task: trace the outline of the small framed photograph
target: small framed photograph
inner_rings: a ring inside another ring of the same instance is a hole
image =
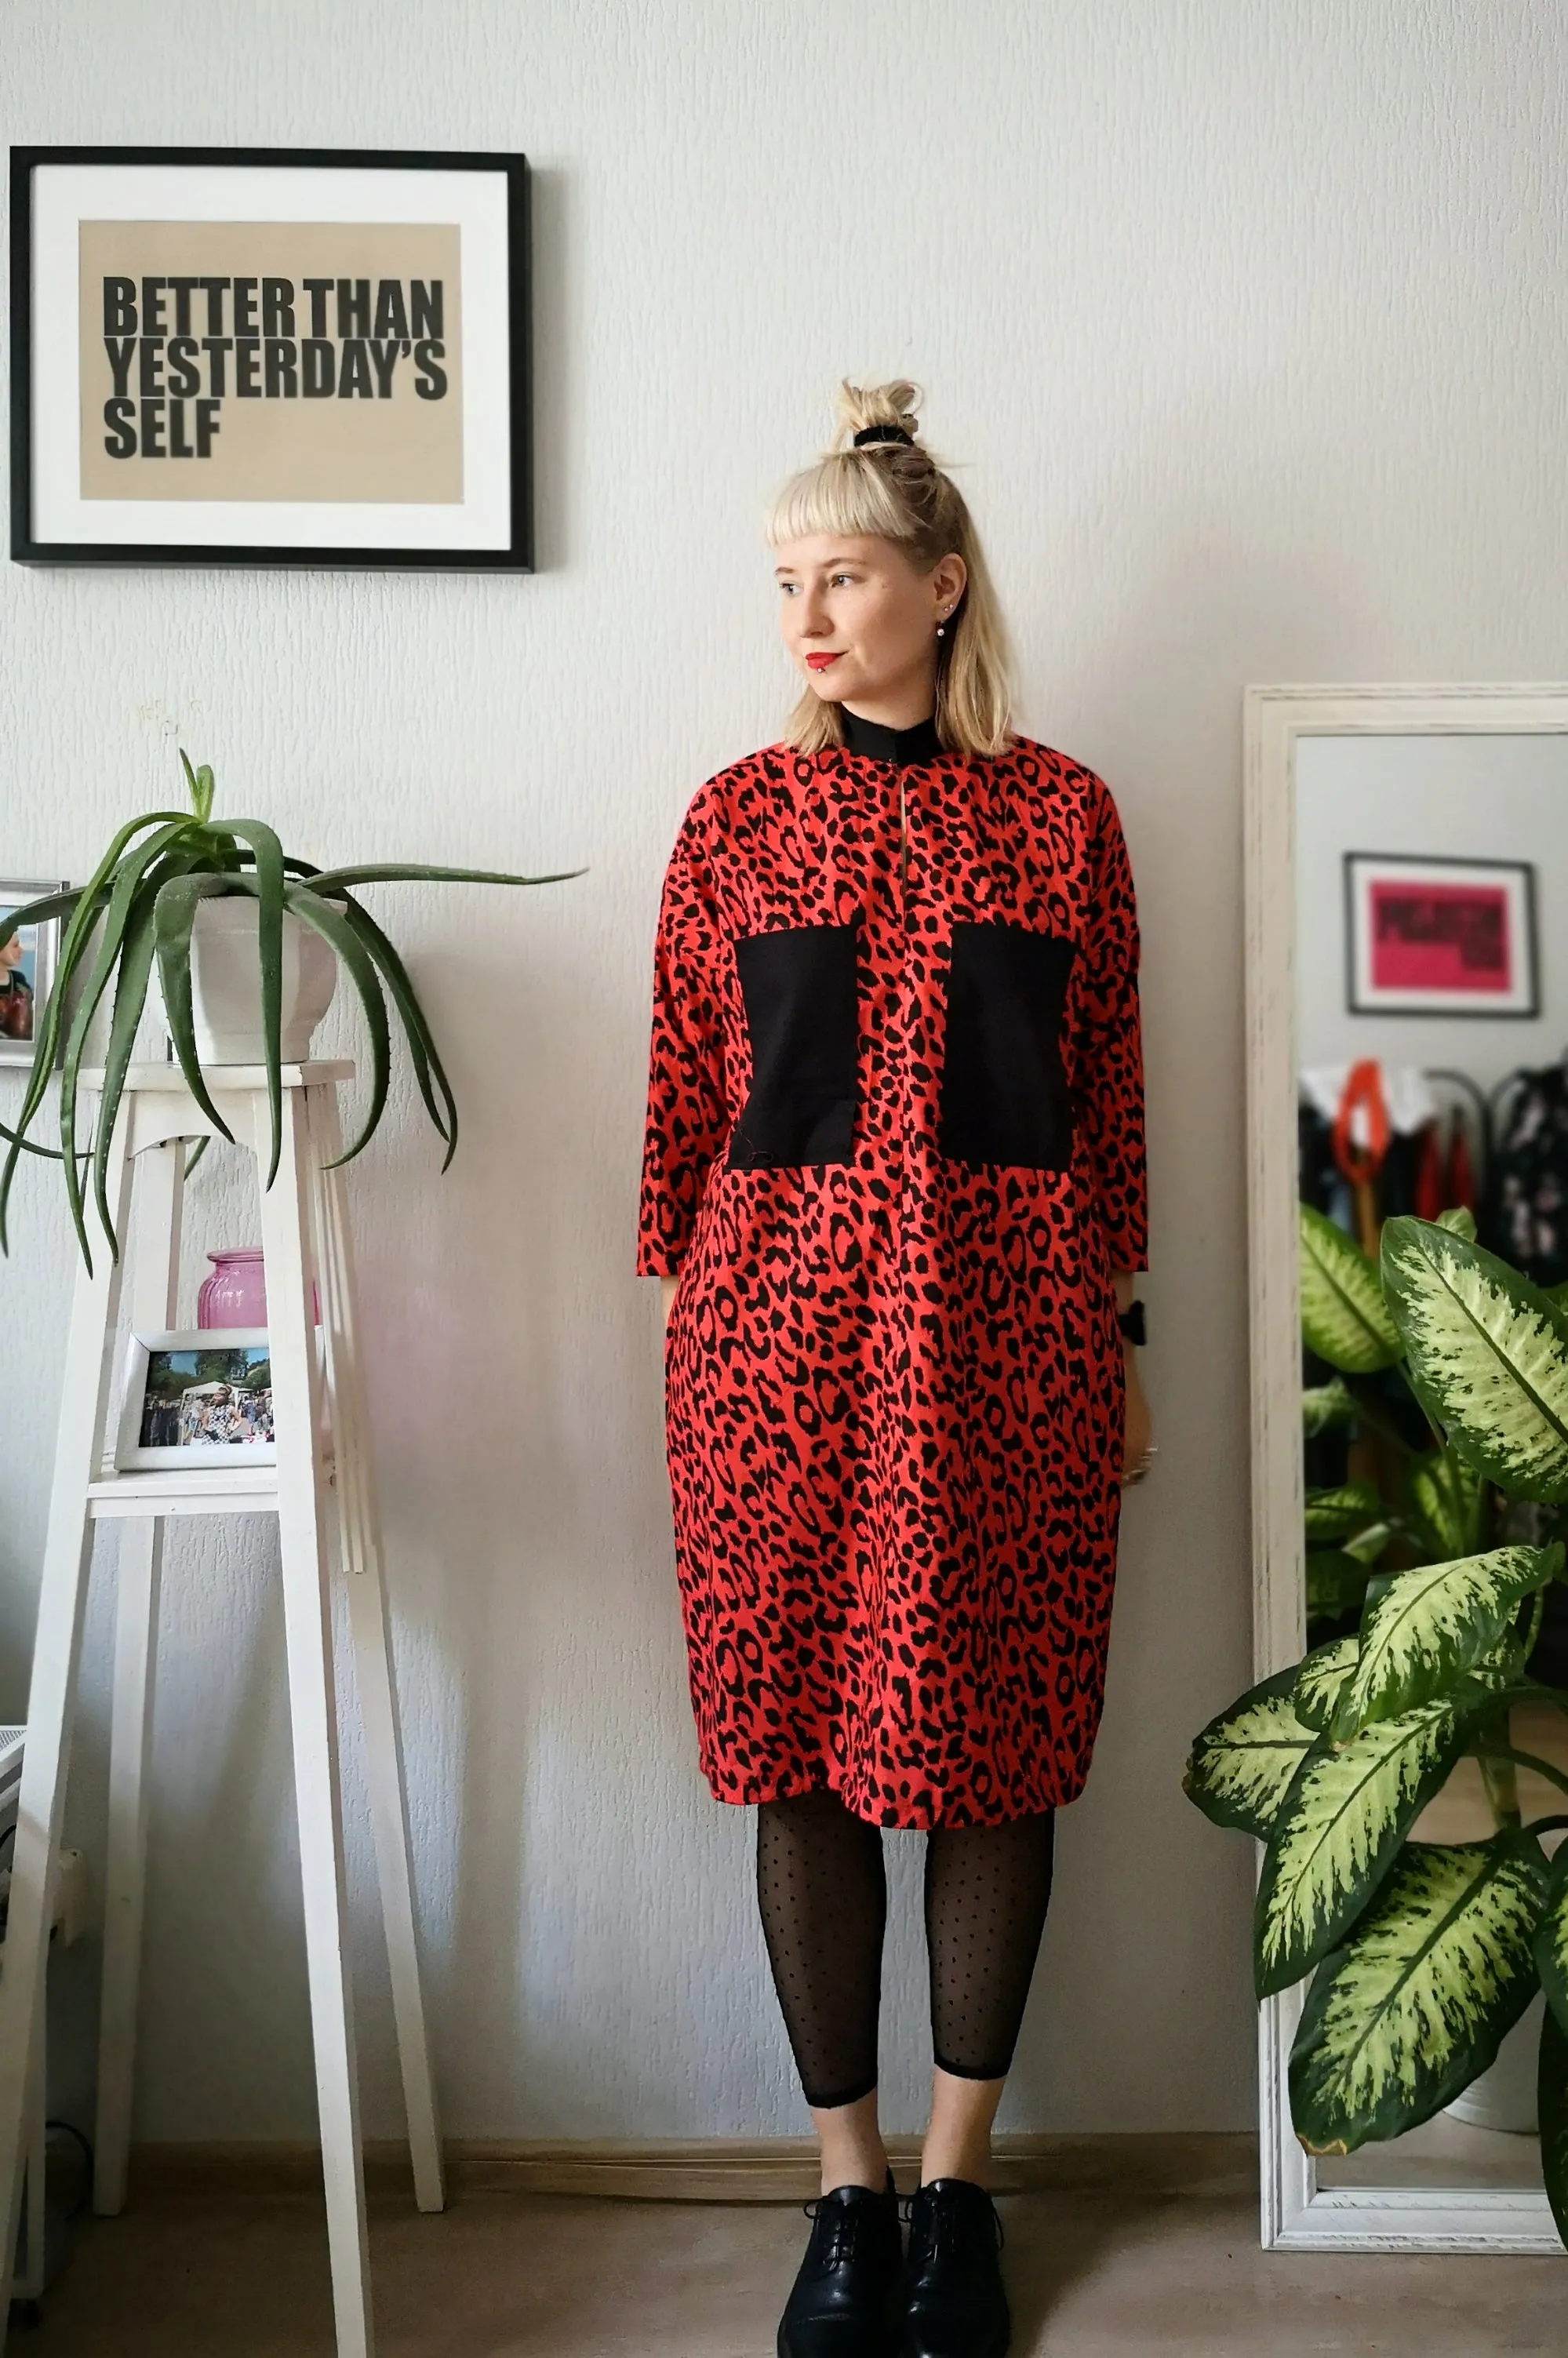
[[[52,988],[59,940],[59,920],[16,928],[8,921],[13,913],[28,903],[69,889],[59,880],[22,880],[0,875],[0,1064],[31,1065],[40,1020]]]
[[[270,1357],[265,1329],[201,1329],[132,1334],[127,1347],[124,1390],[114,1460],[117,1470],[276,1462]]]
[[[310,149],[82,146],[12,148],[12,556],[24,563],[531,570],[528,167],[521,155]]]
[[[1348,1009],[1350,1012],[1530,1019],[1540,1014],[1534,870],[1529,862],[1348,852],[1345,857]]]

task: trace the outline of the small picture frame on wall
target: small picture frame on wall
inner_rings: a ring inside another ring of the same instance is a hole
[[[61,881],[22,880],[0,874],[0,1065],[31,1065],[39,1025],[53,983],[59,942],[59,919],[16,927],[10,921],[14,914],[25,906],[70,889]]]
[[[1534,865],[1487,859],[1468,860],[1425,855],[1351,852],[1345,855],[1347,996],[1348,1011],[1368,1014],[1466,1016],[1528,1020],[1540,1014]]]
[[[36,564],[531,570],[528,169],[523,156],[384,151],[79,146],[12,148],[12,557]]]
[[[127,1341],[124,1384],[114,1463],[119,1471],[276,1463],[270,1358],[266,1329],[237,1328],[133,1333]]]

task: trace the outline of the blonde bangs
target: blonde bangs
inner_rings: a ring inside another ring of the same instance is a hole
[[[817,534],[879,536],[907,544],[913,542],[908,514],[882,470],[867,466],[857,453],[833,453],[793,477],[781,490],[767,522],[767,539],[773,548]]]

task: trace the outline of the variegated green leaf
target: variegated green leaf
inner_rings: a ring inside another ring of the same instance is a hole
[[[1470,1717],[1478,1710],[1485,1691],[1465,1689],[1365,1728],[1340,1747],[1320,1735],[1304,1758],[1279,1811],[1266,1854],[1254,1914],[1254,1968],[1258,1996],[1264,1997],[1294,1984],[1344,1937],[1389,1870],[1410,1825],[1444,1782],[1464,1745]]]
[[[1306,1607],[1309,1621],[1341,1619],[1352,1612],[1359,1613],[1366,1593],[1369,1574],[1368,1564],[1345,1550],[1329,1549],[1309,1552],[1306,1558]]]
[[[1379,1520],[1349,1535],[1344,1541],[1344,1550],[1365,1568],[1372,1566],[1384,1551],[1392,1534],[1392,1524]]]
[[[1304,1505],[1306,1534],[1309,1543],[1326,1544],[1337,1542],[1368,1523],[1378,1512],[1381,1502],[1375,1484],[1356,1480],[1330,1487],[1306,1489]]]
[[[1422,1538],[1436,1561],[1451,1560],[1477,1552],[1480,1542],[1484,1488],[1481,1476],[1451,1448],[1428,1453],[1410,1470],[1409,1482],[1411,1504],[1419,1522]]]
[[[1394,1363],[1401,1355],[1401,1341],[1385,1303],[1378,1267],[1340,1228],[1311,1206],[1300,1206],[1299,1258],[1302,1326],[1307,1347],[1334,1368],[1350,1374],[1369,1374]]]
[[[1340,1376],[1336,1375],[1327,1385],[1303,1388],[1302,1398],[1304,1437],[1311,1440],[1329,1431],[1348,1427],[1357,1421],[1357,1403]]]
[[[1437,1225],[1459,1236],[1466,1241],[1474,1241],[1476,1235],[1476,1224],[1473,1213],[1466,1206],[1454,1206],[1438,1215]]]
[[[1453,1846],[1411,1844],[1370,1909],[1317,1974],[1292,2049],[1289,2075],[1292,2117],[1300,2141],[1314,2154],[1341,2154],[1403,2134],[1432,2117],[1495,2060],[1500,2042],[1526,2009],[1537,1984],[1530,1947],[1545,1889],[1545,1866],[1535,1841],[1514,1830],[1483,1843]]]
[[[1383,1277],[1389,1303],[1407,1348],[1411,1386],[1456,1453],[1510,1496],[1568,1499],[1568,1314],[1501,1260],[1437,1226],[1402,1216],[1385,1224],[1382,1243]]]
[[[1541,2164],[1545,2188],[1560,2236],[1568,2244],[1568,2038],[1553,2007],[1549,2005],[1543,2017],[1538,2064],[1538,2113]]]
[[[1537,1937],[1535,1953],[1538,1971],[1550,2006],[1568,2033],[1568,1839],[1555,1852],[1550,1870],[1545,1906]]]
[[[1451,1563],[1420,1566],[1396,1574],[1365,1612],[1355,1671],[1338,1696],[1327,1731],[1332,1741],[1342,1744],[1368,1724],[1389,1720],[1439,1694],[1492,1654],[1527,1597],[1553,1576],[1563,1564],[1563,1548],[1556,1544],[1544,1550],[1515,1545]]]
[[[1314,1737],[1295,1716],[1292,1699],[1295,1666],[1258,1685],[1205,1728],[1193,1744],[1183,1785],[1189,1798],[1217,1824],[1238,1828],[1266,1839],[1286,1791]]]
[[[1326,1727],[1342,1688],[1352,1674],[1359,1649],[1358,1635],[1353,1634],[1336,1639],[1308,1654],[1296,1671],[1293,1701],[1297,1716],[1304,1725],[1319,1733]]]

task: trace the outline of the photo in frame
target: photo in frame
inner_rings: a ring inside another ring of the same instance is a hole
[[[212,1329],[132,1333],[126,1346],[124,1389],[114,1459],[118,1471],[276,1463],[270,1359],[266,1329]]]
[[[12,149],[12,556],[25,563],[531,570],[528,170],[523,156],[279,149],[27,147]]]
[[[0,1064],[31,1065],[38,1027],[52,988],[59,942],[59,918],[16,928],[8,922],[15,911],[69,888],[59,881],[21,880],[0,874]]]
[[[1345,854],[1347,1008],[1350,1012],[1530,1019],[1540,1013],[1534,868],[1530,862],[1354,852]]]

